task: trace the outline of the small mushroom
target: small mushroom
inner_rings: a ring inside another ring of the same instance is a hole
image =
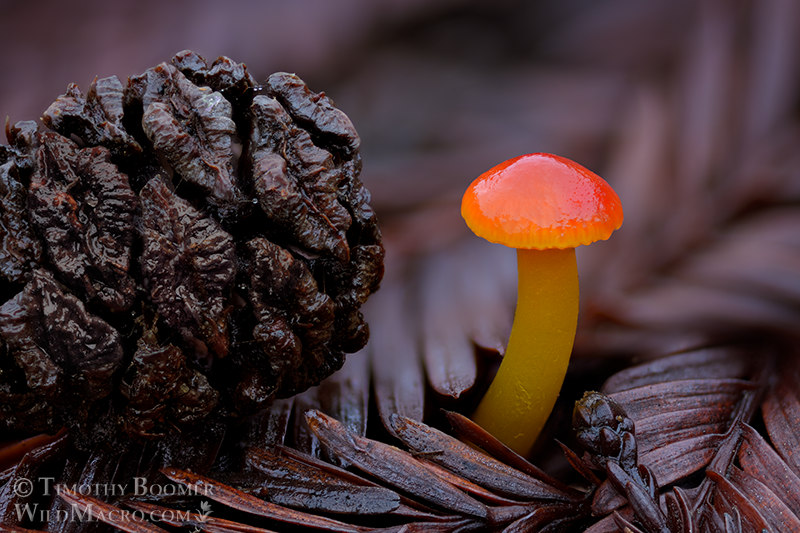
[[[518,275],[518,297],[513,326],[504,358],[495,378],[474,414],[474,420],[517,452],[528,454],[556,401],[566,372],[576,332],[579,296],[575,247],[606,239],[623,223],[623,213],[619,197],[603,179],[587,169],[565,158],[550,154],[534,153],[510,159],[479,176],[468,188],[462,200],[461,214],[474,234],[487,240],[517,249]]]

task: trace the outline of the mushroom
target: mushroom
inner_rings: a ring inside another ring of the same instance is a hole
[[[461,213],[467,224],[475,234],[489,241],[517,249],[518,281],[518,297],[513,326],[504,357],[496,376],[474,414],[473,420],[523,456],[530,451],[554,405],[565,376],[576,332],[579,301],[578,279],[575,247],[606,239],[623,223],[623,213],[619,197],[602,178],[574,162],[559,156],[542,153],[534,153],[510,159],[479,176],[468,188],[462,200]]]

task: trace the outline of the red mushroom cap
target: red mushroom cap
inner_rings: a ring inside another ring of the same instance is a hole
[[[462,199],[461,213],[467,224],[475,234],[489,241],[515,248],[541,249],[556,248],[571,248],[606,239],[623,224],[623,211],[619,197],[601,177],[572,161],[552,154],[536,153],[517,157],[500,164],[479,176],[468,188]]]

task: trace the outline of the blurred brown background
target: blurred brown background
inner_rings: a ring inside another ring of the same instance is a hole
[[[0,112],[13,121],[36,118],[71,81],[85,88],[94,76],[137,74],[188,47],[211,59],[221,54],[246,63],[257,80],[279,69],[298,73],[313,89],[324,90],[351,116],[363,138],[366,183],[374,190],[377,204],[387,211],[449,198],[473,177],[500,160],[529,151],[560,151],[589,165],[602,165],[604,144],[618,132],[620,113],[636,102],[632,95],[632,78],[664,83],[678,58],[686,53],[698,12],[709,9],[740,9],[741,2],[641,1],[632,0],[596,1],[355,0],[245,1],[34,2],[3,0],[0,27],[5,49],[0,58]]]
[[[526,152],[551,151],[574,159],[606,177],[619,192],[626,210],[626,223],[612,240],[580,252],[585,314],[651,327],[708,327],[710,323],[766,322],[764,309],[730,301],[730,290],[782,302],[786,289],[800,294],[796,275],[786,281],[769,271],[776,259],[794,273],[783,248],[773,257],[752,239],[734,249],[726,244],[742,231],[764,207],[795,205],[800,197],[798,126],[800,63],[800,3],[795,0],[496,0],[393,0],[203,1],[73,2],[1,0],[0,111],[13,121],[36,118],[73,81],[85,89],[94,76],[137,74],[188,47],[211,60],[221,54],[246,63],[257,80],[279,69],[298,73],[316,91],[324,90],[353,120],[362,138],[365,183],[372,190],[391,252],[428,252],[467,234],[458,214],[459,195],[474,177],[500,161]],[[450,260],[464,265],[477,255],[470,249]],[[497,276],[490,260],[483,271]],[[697,287],[717,291],[710,297]]]

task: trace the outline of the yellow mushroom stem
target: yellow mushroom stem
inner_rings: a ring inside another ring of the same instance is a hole
[[[518,276],[517,303],[513,326],[504,358],[494,380],[473,416],[473,420],[521,455],[528,454],[545,423],[560,392],[572,350],[577,325],[579,296],[577,267],[574,248],[541,250],[517,249]]]

